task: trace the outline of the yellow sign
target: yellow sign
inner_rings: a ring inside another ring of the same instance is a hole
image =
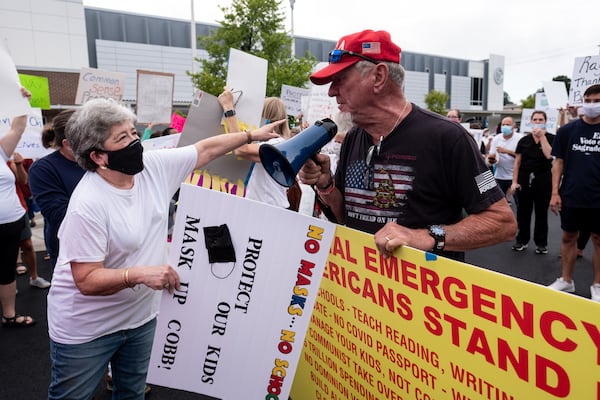
[[[539,285],[409,248],[401,248],[389,259],[382,258],[375,247],[372,235],[338,226],[307,335],[291,394],[293,400],[373,399],[388,400],[398,399],[433,400],[600,399],[600,305],[587,299],[554,291]]]

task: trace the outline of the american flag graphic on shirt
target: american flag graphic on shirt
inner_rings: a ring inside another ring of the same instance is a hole
[[[351,215],[355,213],[381,217],[397,217],[402,211],[406,203],[407,193],[411,191],[414,178],[414,171],[412,166],[390,163],[384,164],[376,161],[370,168],[364,160],[354,160],[347,171],[345,186],[345,195],[346,209]]]

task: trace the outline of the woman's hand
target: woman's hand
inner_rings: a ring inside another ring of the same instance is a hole
[[[279,137],[278,133],[274,132],[274,128],[285,123],[287,123],[287,119],[283,119],[278,121],[267,124],[257,129],[251,131],[250,134],[252,141],[266,141],[270,139]]]

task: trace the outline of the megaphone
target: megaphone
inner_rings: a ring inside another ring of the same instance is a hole
[[[286,141],[276,145],[264,144],[259,147],[259,156],[262,164],[267,173],[278,183],[285,187],[290,187],[294,185],[297,173],[307,159],[315,154],[337,134],[337,126],[330,118],[326,118],[317,122],[312,126],[304,130],[292,138]]]

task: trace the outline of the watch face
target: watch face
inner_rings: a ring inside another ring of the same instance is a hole
[[[444,229],[440,226],[435,225],[430,227],[430,232],[435,235],[437,236],[441,236],[445,235],[445,233]]]

